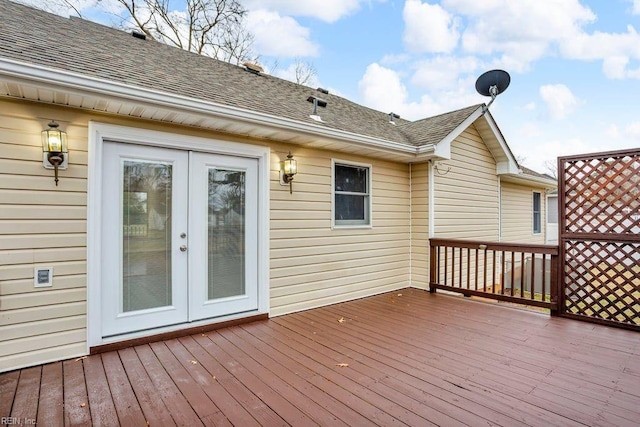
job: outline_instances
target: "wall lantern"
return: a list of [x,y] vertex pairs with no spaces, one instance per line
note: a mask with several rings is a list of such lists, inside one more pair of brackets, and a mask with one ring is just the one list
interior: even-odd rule
[[292,182],[294,177],[297,173],[297,163],[290,151],[286,159],[283,161],[281,173],[282,173],[282,182],[285,184],[289,184],[290,190],[290,194],[292,194]]
[[46,169],[55,169],[55,179],[56,187],[58,184],[58,169],[67,170],[68,160],[66,154],[68,153],[67,136],[66,132],[59,129],[58,130],[59,124],[52,120],[48,125],[50,127],[41,132],[43,149],[43,164]]

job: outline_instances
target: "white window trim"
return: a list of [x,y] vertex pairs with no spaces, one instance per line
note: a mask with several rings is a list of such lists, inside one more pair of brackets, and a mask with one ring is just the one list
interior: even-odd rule
[[[332,158],[331,161],[331,225],[332,229],[369,229],[373,228],[373,192],[372,190],[373,166],[369,164],[344,160]],[[341,165],[368,168],[368,178],[367,180],[369,200],[369,224],[336,224],[335,217],[335,168],[336,164]]]
[[[532,222],[531,224],[532,228],[532,235],[537,236],[543,234],[543,229],[542,214],[543,210],[542,193],[539,191],[532,191],[531,201],[532,203],[531,208],[532,206],[532,218],[531,216]],[[540,231],[536,232],[535,229],[535,210],[534,195],[538,194],[540,202],[540,209],[539,213],[540,217]]]
[[[103,154],[103,145],[105,140],[151,146],[254,158],[258,160],[259,191],[258,206],[258,313],[269,313],[269,287],[270,191],[270,151],[267,147],[151,130],[143,128],[107,124],[90,121],[88,132],[88,177],[87,210],[87,355],[90,347],[126,338],[121,337],[113,340],[103,340],[101,332],[101,262],[102,186],[103,173],[102,168]],[[211,319],[182,325],[177,325],[155,329],[151,332],[144,332],[127,335],[127,338],[159,333],[211,323]],[[214,319],[218,322],[240,318],[246,315],[241,313]]]

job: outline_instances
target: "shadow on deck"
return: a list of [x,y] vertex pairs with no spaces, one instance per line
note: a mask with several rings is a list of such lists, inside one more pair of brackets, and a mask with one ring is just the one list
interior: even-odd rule
[[209,425],[266,426],[289,425],[464,425],[637,425],[640,420],[640,334],[633,332],[411,289],[404,290],[206,333],[0,374],[0,415],[6,423],[49,425]]

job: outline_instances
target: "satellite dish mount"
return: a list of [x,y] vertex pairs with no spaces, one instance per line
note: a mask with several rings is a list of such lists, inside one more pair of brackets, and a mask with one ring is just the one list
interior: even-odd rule
[[508,87],[510,83],[510,76],[505,70],[492,70],[484,73],[478,78],[475,85],[478,93],[484,96],[490,96],[491,100],[487,105],[483,107],[483,114],[487,112],[490,106],[499,94],[503,93]]

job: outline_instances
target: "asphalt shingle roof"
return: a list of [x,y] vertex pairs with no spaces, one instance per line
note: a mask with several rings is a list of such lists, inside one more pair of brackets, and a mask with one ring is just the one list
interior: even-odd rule
[[436,116],[407,123],[402,126],[403,131],[414,145],[420,146],[438,143],[466,119],[475,111],[483,105],[479,104]]
[[539,178],[542,178],[551,180],[555,180],[555,178],[547,174],[540,173],[524,166],[520,165],[520,169],[522,170],[524,174],[532,176]]
[[77,18],[65,18],[5,0],[0,0],[0,56],[10,59],[80,74],[86,76],[240,108],[304,122],[318,124],[309,117],[314,106],[306,100],[310,96],[316,96],[327,101],[327,107],[317,109],[325,127],[415,146],[437,143],[467,118],[479,105],[413,122],[396,118],[396,125],[389,124],[389,114],[377,111],[332,94],[321,93],[314,89],[265,74],[252,74],[241,67],[189,52],[154,41],[135,38],[129,33]]

